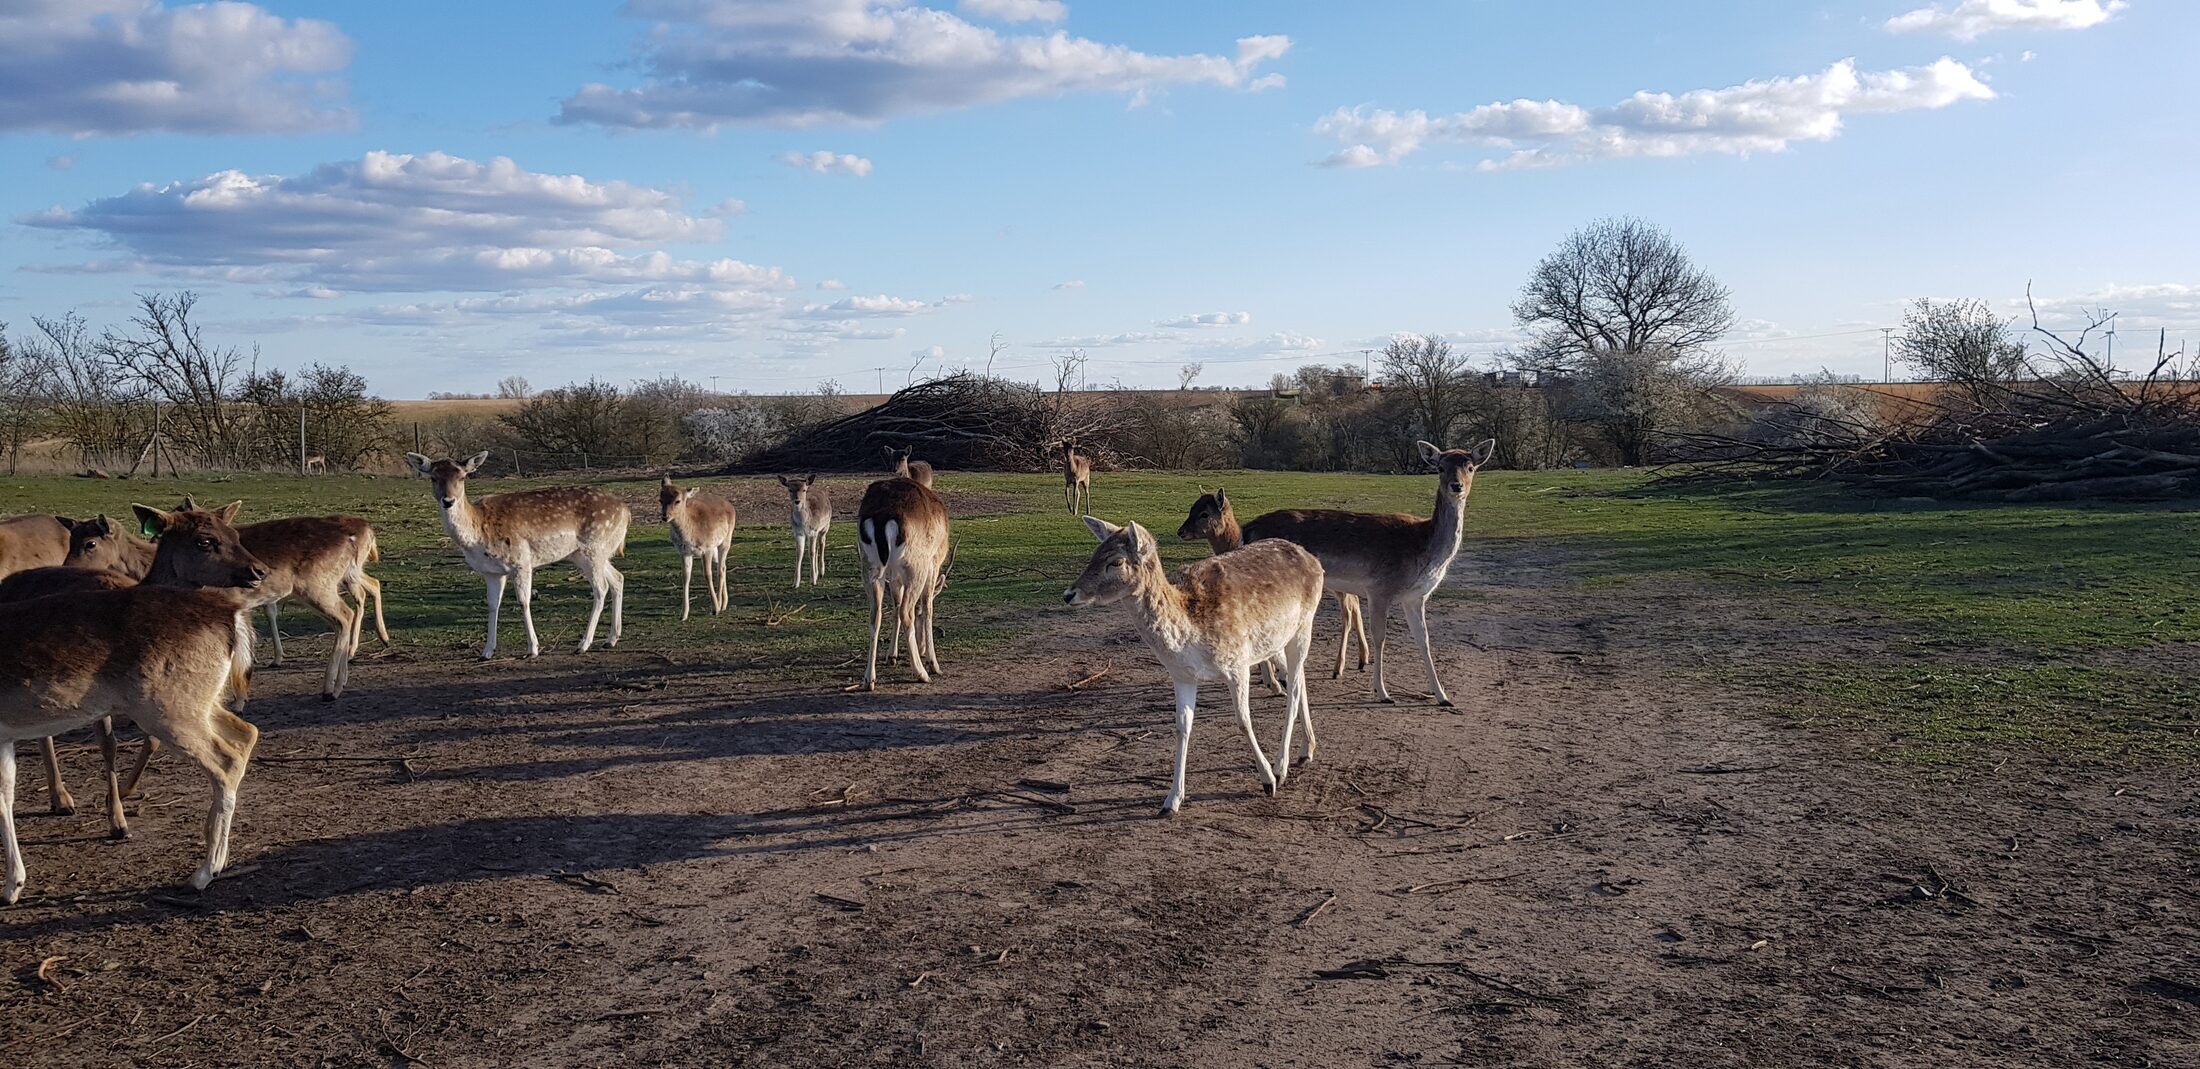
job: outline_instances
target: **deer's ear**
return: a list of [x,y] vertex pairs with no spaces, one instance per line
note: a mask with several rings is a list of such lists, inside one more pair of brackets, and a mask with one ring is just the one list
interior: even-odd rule
[[410,466],[418,473],[422,475],[429,474],[432,463],[431,459],[424,455],[414,452],[406,452],[405,458]]
[[1497,443],[1493,437],[1479,443],[1471,450],[1471,460],[1478,467],[1488,462],[1494,454]]
[[685,501],[693,499],[699,491],[699,487],[690,487],[681,492],[681,500]]
[[1416,441],[1417,450],[1424,462],[1431,467],[1437,466],[1443,451],[1428,441]]
[[215,515],[225,524],[233,524],[242,506],[242,501],[238,499],[214,511]]
[[1157,545],[1149,530],[1134,521],[1128,525],[1130,547],[1135,558],[1143,559],[1158,553]]
[[1096,539],[1103,542],[1117,533],[1122,528],[1090,515],[1083,517],[1083,522]]
[[156,538],[175,522],[172,514],[142,504],[132,503],[131,508],[139,522],[140,534],[148,538]]
[[1225,509],[1229,508],[1229,503],[1226,494],[1219,485],[1214,494],[1218,507]]
[[779,484],[785,487],[791,485],[787,477],[783,474],[777,474],[775,477]]
[[463,466],[463,471],[467,474],[471,474],[479,469],[491,456],[490,451],[483,450],[470,457]]

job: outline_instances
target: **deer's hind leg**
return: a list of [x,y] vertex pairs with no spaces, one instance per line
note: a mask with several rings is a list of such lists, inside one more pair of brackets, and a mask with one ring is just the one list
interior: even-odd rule
[[205,826],[207,853],[205,862],[189,881],[193,888],[203,890],[226,868],[237,793],[259,733],[253,725],[221,708],[217,698],[209,695],[199,716],[174,715],[148,718],[140,723],[206,771],[214,791]]
[[124,793],[116,771],[117,743],[112,720],[110,716],[100,718],[95,724],[102,755],[107,791],[107,810],[110,839],[122,840],[130,837],[123,801]]
[[49,810],[56,815],[69,815],[75,813],[75,802],[62,777],[55,740],[51,735],[41,738],[42,756],[47,768],[49,787]]
[[334,701],[339,697],[348,681],[348,668],[358,630],[356,615],[339,590],[300,586],[296,593],[310,607],[335,624],[332,636],[333,646],[321,694],[323,701]]
[[0,905],[14,905],[17,901],[26,878],[26,872],[15,826],[14,807],[17,769],[15,740],[0,741],[0,846],[4,846],[6,868],[4,883],[0,883]]

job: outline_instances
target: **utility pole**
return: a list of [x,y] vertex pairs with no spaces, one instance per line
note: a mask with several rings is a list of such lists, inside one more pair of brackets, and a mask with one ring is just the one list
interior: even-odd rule
[[1893,327],[1882,327],[1884,364],[1883,377],[1883,383],[1892,383],[1891,358],[1891,335]]
[[881,394],[885,393],[883,386],[883,375],[884,367],[880,367],[875,369],[878,375],[877,392]]
[[719,376],[714,374],[710,376],[712,392],[714,396],[718,394],[718,382]]
[[1363,357],[1363,386],[1372,385],[1371,354],[1373,350],[1364,348],[1361,350]]
[[2108,323],[2108,328],[2106,332],[2107,347],[2106,358],[2107,370],[2112,373],[2115,369],[2113,354],[2113,347],[2116,330],[2115,326],[2116,316],[2111,314]]

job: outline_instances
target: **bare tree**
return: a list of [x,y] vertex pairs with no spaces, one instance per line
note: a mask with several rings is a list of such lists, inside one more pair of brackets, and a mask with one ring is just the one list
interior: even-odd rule
[[1178,368],[1179,390],[1187,391],[1191,389],[1203,372],[1204,366],[1202,362],[1189,362]]
[[2012,334],[2013,319],[1996,315],[1985,301],[1970,298],[1936,303],[1920,297],[1905,310],[1902,331],[1892,340],[1897,357],[1928,379],[1953,385],[1970,406],[1981,409],[2003,402],[2011,386],[2030,376],[2025,344]]
[[1473,373],[1466,357],[1454,351],[1447,341],[1432,335],[1394,337],[1383,351],[1382,372],[1385,390],[1405,395],[1419,420],[1422,437],[1433,442],[1448,444],[1453,425],[1466,410],[1466,381]]
[[1716,356],[1704,355],[1681,358],[1659,351],[1638,353],[1601,351],[1589,354],[1564,383],[1562,409],[1567,420],[1588,426],[1611,449],[1612,459],[1623,465],[1639,465],[1651,461],[1654,448],[1671,431],[1701,427],[1732,411],[1712,393],[1711,387],[1732,381],[1731,370]]
[[497,417],[528,450],[554,454],[614,454],[621,451],[625,400],[618,386],[591,378],[587,383],[576,383],[538,392],[512,412]]
[[45,396],[53,426],[86,466],[103,468],[125,466],[147,441],[158,420],[140,382],[119,378],[102,356],[85,319],[72,312],[57,318],[33,317],[37,334],[24,339],[18,344],[36,350],[49,371]]
[[1528,351],[1546,367],[1574,369],[1601,354],[1659,354],[1672,361],[1706,353],[1733,324],[1728,290],[1690,258],[1665,230],[1638,218],[1602,219],[1572,234],[1536,265],[1511,309],[1517,323],[1536,331]]
[[521,376],[514,375],[501,379],[497,384],[495,396],[500,399],[524,400],[532,396],[534,391],[527,379]]
[[991,377],[995,360],[1010,347],[1003,339],[999,332],[994,332],[989,339],[989,350],[985,373],[986,377]]
[[244,359],[238,349],[208,344],[193,317],[197,295],[187,291],[171,295],[140,293],[138,310],[125,333],[109,328],[95,345],[100,356],[121,373],[171,408],[168,432],[208,467],[222,467],[243,460],[237,415],[229,405]]
[[1088,358],[1082,348],[1073,348],[1068,353],[1056,356],[1052,362],[1056,376],[1056,394],[1068,393],[1072,383],[1081,383],[1085,366]]
[[51,359],[42,347],[16,345],[8,338],[5,323],[0,323],[0,446],[7,450],[9,475],[14,475],[18,468],[22,447],[44,422],[45,405],[41,401],[52,375]]

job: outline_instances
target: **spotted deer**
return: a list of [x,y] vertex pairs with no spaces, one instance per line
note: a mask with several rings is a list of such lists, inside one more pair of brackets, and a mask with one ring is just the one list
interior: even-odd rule
[[1393,701],[1385,684],[1384,658],[1388,614],[1393,605],[1400,607],[1410,636],[1420,649],[1434,699],[1441,706],[1453,706],[1438,677],[1426,619],[1426,601],[1444,579],[1461,543],[1465,506],[1476,471],[1494,454],[1495,439],[1485,439],[1471,450],[1443,449],[1424,441],[1416,443],[1423,461],[1438,473],[1436,500],[1430,517],[1323,510],[1287,510],[1269,514],[1244,530],[1249,540],[1273,518],[1286,539],[1303,546],[1321,560],[1330,592],[1355,594],[1366,600],[1376,622],[1373,651],[1373,698],[1386,703]]
[[1065,501],[1072,515],[1081,516],[1089,513],[1090,476],[1092,463],[1090,458],[1078,454],[1073,440],[1063,443],[1064,466]]
[[527,632],[530,657],[539,655],[540,647],[531,612],[534,569],[560,561],[571,561],[592,588],[593,604],[577,650],[584,653],[591,647],[608,596],[613,606],[609,646],[615,646],[622,632],[624,576],[610,561],[622,554],[631,514],[624,502],[610,494],[582,487],[558,487],[489,495],[474,503],[465,496],[465,482],[491,455],[485,450],[462,462],[406,453],[410,466],[429,479],[447,530],[471,569],[486,578],[489,628],[481,659],[494,658],[500,606],[507,580],[514,584]]
[[0,518],[0,578],[32,568],[63,565],[67,554],[74,521],[58,516],[33,514]]
[[882,450],[897,476],[914,481],[928,489],[932,487],[934,476],[934,468],[929,462],[912,459],[913,447],[902,447],[882,446]]
[[[1241,529],[1224,490],[1218,487],[1214,492],[1202,494],[1195,502],[1187,519],[1178,531],[1179,539],[1187,541],[1205,540],[1217,554],[1240,548],[1249,541],[1279,537],[1293,542],[1291,523],[1285,513],[1273,512],[1256,518],[1253,523]],[[1356,632],[1359,639],[1358,667],[1364,671],[1369,661],[1369,646],[1359,596],[1334,590],[1343,624],[1337,663],[1331,678],[1342,678]],[[1269,671],[1270,687],[1278,687],[1272,666]]]
[[[144,585],[180,589],[223,588],[253,590],[254,604],[268,596],[265,586],[268,571],[245,547],[231,523],[241,502],[216,511],[182,510],[170,513],[140,505],[133,506],[144,528],[162,534],[161,548],[145,569]],[[140,586],[138,578],[114,571],[79,567],[58,566],[29,570],[0,581],[0,604],[15,604],[43,598],[72,597]],[[101,749],[108,792],[109,837],[122,839],[130,837],[122,800],[130,795],[159,743],[157,735],[149,735],[128,777],[117,780],[116,738],[110,716],[92,718]],[[57,814],[74,813],[75,803],[62,779],[54,740],[50,734],[41,739],[48,775],[50,808]],[[249,625],[245,625],[247,659],[231,695],[240,708],[249,691]],[[47,606],[77,612],[78,602],[71,600]]]
[[[1171,677],[1176,705],[1176,758],[1171,787],[1161,806],[1162,816],[1176,815],[1184,798],[1186,766],[1198,687],[1201,682],[1222,682],[1230,688],[1239,720],[1253,751],[1267,792],[1273,795],[1292,765],[1293,725],[1305,724],[1305,759],[1311,761],[1317,745],[1306,691],[1305,662],[1311,646],[1313,620],[1323,595],[1323,564],[1295,543],[1277,540],[1259,542],[1190,564],[1173,581],[1163,569],[1153,535],[1135,522],[1123,528],[1089,516],[1083,519],[1100,543],[1079,578],[1063,594],[1071,606],[1132,602],[1136,627]],[[1287,714],[1277,768],[1271,766],[1256,737],[1249,704],[1252,667],[1281,657],[1288,683]]]
[[660,520],[669,526],[671,541],[683,562],[682,621],[690,616],[692,575],[697,557],[703,560],[707,590],[714,615],[724,611],[728,603],[726,562],[737,521],[735,506],[724,497],[691,487],[680,490],[666,473],[660,483]]
[[125,717],[208,772],[214,791],[205,826],[206,858],[189,883],[202,891],[225,869],[238,788],[259,734],[256,728],[224,707],[224,696],[242,685],[251,662],[252,635],[246,617],[259,592],[229,587],[186,589],[151,585],[67,596],[65,613],[41,599],[0,606],[0,840],[4,840],[6,875],[0,886],[0,904],[15,904],[27,879],[14,819],[17,741],[69,730],[103,718]]
[[909,636],[911,665],[919,681],[930,682],[926,659],[934,673],[940,669],[935,645],[934,606],[943,584],[941,578],[951,553],[949,517],[941,499],[922,483],[912,478],[895,477],[870,483],[859,507],[857,521],[859,549],[864,562],[871,612],[870,648],[862,689],[869,691],[876,688],[878,648],[886,599],[890,593],[896,606],[895,649],[905,631]]
[[812,474],[805,477],[790,478],[784,475],[776,477],[790,498],[790,526],[796,546],[795,587],[802,586],[804,552],[809,553],[811,585],[817,586],[823,573],[827,538],[833,516],[829,493],[817,484],[817,476]]

